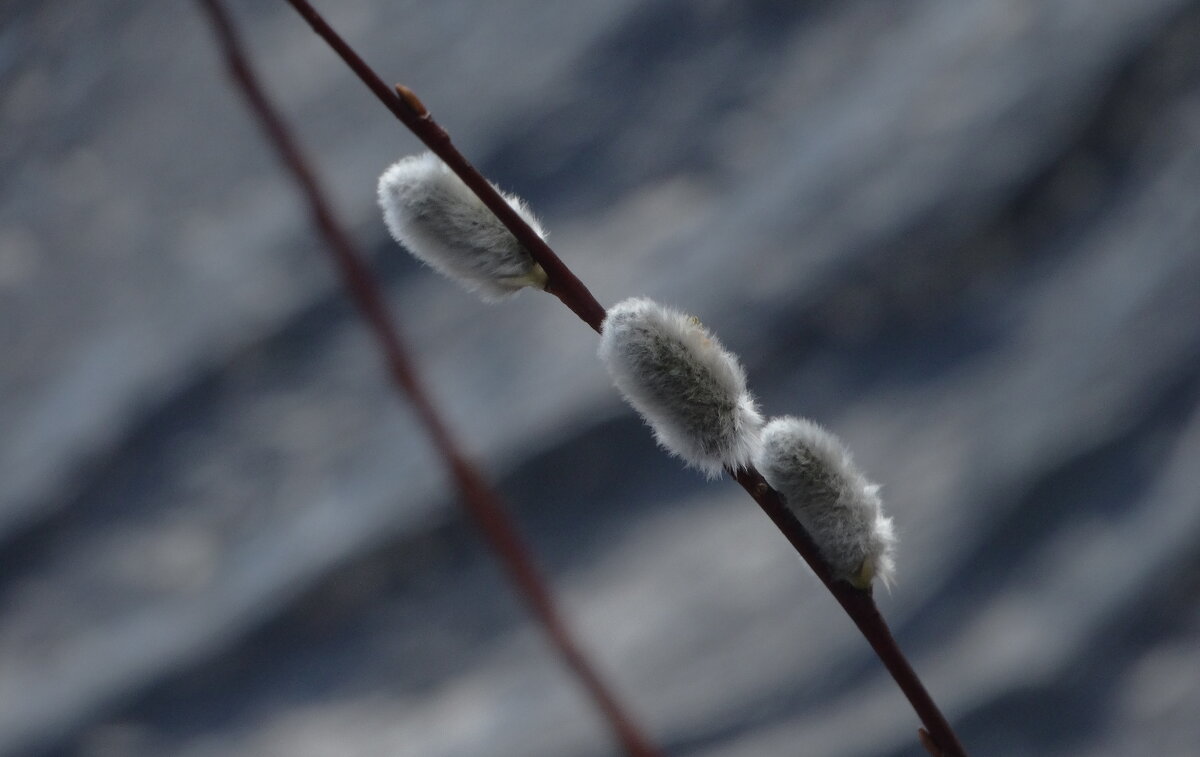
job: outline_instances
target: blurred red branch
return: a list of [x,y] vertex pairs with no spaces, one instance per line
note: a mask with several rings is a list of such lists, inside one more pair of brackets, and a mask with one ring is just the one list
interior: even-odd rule
[[[217,36],[231,74],[305,198],[313,220],[324,240],[348,291],[377,340],[392,380],[409,400],[459,488],[463,506],[480,529],[511,580],[552,643],[602,713],[620,744],[631,757],[661,757],[661,752],[649,742],[581,650],[562,619],[548,585],[540,573],[500,499],[463,453],[438,413],[416,373],[386,305],[384,294],[347,232],[336,219],[292,133],[265,94],[247,60],[229,17],[219,0],[200,0]],[[385,88],[388,98],[396,98]]]
[[[423,104],[409,89],[398,85],[393,92],[306,0],[287,0],[395,116],[450,167],[468,185],[529,251],[534,259],[546,270],[551,282],[546,287],[597,332],[604,320],[604,309],[547,244],[523,222],[471,163],[454,148],[447,133],[434,121]],[[786,508],[779,494],[771,488],[755,469],[729,471],[793,545],[855,623],[893,677],[926,728],[919,733],[922,745],[936,757],[965,757],[966,751],[895,641],[870,592],[834,579],[808,534]]]

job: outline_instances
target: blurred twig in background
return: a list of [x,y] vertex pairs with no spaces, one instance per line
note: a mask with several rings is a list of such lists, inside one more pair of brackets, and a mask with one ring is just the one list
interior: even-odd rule
[[346,287],[377,340],[392,380],[409,400],[460,490],[460,501],[480,529],[518,591],[569,668],[573,671],[609,724],[617,740],[631,757],[657,757],[661,753],[652,745],[576,643],[559,612],[551,592],[499,498],[467,458],[440,417],[416,373],[385,304],[383,292],[346,231],[336,219],[300,149],[285,122],[267,98],[247,60],[227,12],[218,0],[199,0],[211,22],[234,79],[303,194],[315,225],[324,239]]

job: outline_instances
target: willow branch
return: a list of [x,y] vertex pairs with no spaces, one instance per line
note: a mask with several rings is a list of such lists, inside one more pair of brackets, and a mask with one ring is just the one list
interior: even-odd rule
[[394,90],[381,79],[306,0],[287,0],[291,5],[329,45],[368,88],[406,127],[463,180],[466,184],[510,231],[547,273],[548,282],[544,290],[556,296],[598,333],[605,315],[605,310],[586,287],[537,233],[524,221],[491,184],[455,147],[446,131],[434,121],[425,107],[409,89],[399,86]]
[[846,612],[880,659],[928,731],[922,731],[922,745],[935,757],[966,757],[966,752],[957,736],[892,636],[890,628],[880,613],[870,590],[861,590],[844,581],[835,579],[811,537],[783,502],[782,498],[752,465],[743,469],[727,471],[745,489],[788,540]]
[[[399,84],[394,92],[328,24],[306,0],[287,0],[395,116],[439,157],[468,185],[529,251],[532,257],[546,270],[552,284],[547,288],[591,327],[599,332],[605,312],[588,290],[539,236],[524,223],[466,158],[451,145],[448,134],[432,118],[427,109],[411,91]],[[816,573],[871,645],[925,727],[920,733],[922,745],[935,757],[966,757],[966,750],[896,643],[871,594],[834,578],[808,533],[786,509],[780,496],[753,467],[730,473],[742,485]]]
[[379,344],[391,379],[409,400],[460,490],[462,504],[485,536],[513,584],[565,662],[602,713],[619,743],[631,757],[661,757],[661,753],[646,739],[610,688],[605,684],[573,638],[557,608],[553,596],[495,491],[463,454],[418,377],[386,305],[384,294],[343,226],[337,221],[292,133],[265,94],[247,60],[227,13],[218,0],[199,0],[211,22],[225,56],[231,74],[305,198],[313,221],[325,241],[346,287]]

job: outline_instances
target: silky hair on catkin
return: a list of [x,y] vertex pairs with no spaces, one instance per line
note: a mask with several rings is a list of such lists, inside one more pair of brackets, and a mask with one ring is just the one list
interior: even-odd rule
[[772,419],[763,430],[755,464],[767,482],[783,496],[786,505],[812,537],[836,577],[865,590],[876,576],[888,586],[893,580],[895,538],[891,519],[883,515],[878,485],[871,483],[858,469],[845,445],[835,436],[814,422],[802,418],[783,417]]
[[[489,301],[502,299],[528,286],[543,288],[547,280],[546,273],[504,225],[462,181],[434,154],[426,152],[402,159],[385,170],[378,182],[378,200],[390,235],[420,260]],[[517,197],[500,193],[510,206],[544,239],[545,233],[525,203]]]
[[662,447],[712,478],[718,476],[723,468],[738,469],[749,463],[757,445],[762,419],[746,386],[746,376],[740,364],[697,319],[643,298],[628,298],[609,309],[602,330],[599,354],[623,397],[641,414]]

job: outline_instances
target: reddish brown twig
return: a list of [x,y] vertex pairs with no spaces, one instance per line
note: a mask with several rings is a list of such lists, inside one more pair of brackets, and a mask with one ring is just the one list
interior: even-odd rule
[[[870,591],[863,591],[844,581],[835,580],[811,537],[786,507],[779,493],[770,486],[758,471],[752,467],[728,472],[755,500],[821,580],[853,621],[887,669],[929,732],[922,730],[922,745],[936,757],[965,757],[966,753],[958,738],[896,642],[885,619],[881,615]],[[937,751],[930,749],[931,743]]]
[[329,25],[321,15],[305,0],[287,0],[291,5],[330,46],[388,109],[417,137],[449,166],[515,236],[547,273],[548,282],[544,290],[556,296],[598,333],[606,311],[584,285],[537,233],[530,228],[482,175],[453,145],[449,136],[430,116],[423,104],[406,87],[394,92]]
[[[328,24],[306,0],[287,0],[393,114],[447,164],[487,205],[548,273],[551,283],[547,288],[598,332],[604,320],[604,311],[591,294],[541,238],[511,210],[486,179],[451,144],[447,133],[434,121],[425,107],[409,89],[398,85],[395,93]],[[940,754],[935,757],[966,757],[965,749],[896,643],[886,622],[879,613],[871,593],[833,579],[829,570],[806,531],[784,506],[778,493],[752,468],[730,472],[767,514],[825,584],[862,633],[894,679],[927,730],[921,742],[928,748],[931,744]]]
[[514,585],[553,644],[602,713],[620,744],[631,757],[661,757],[661,752],[650,743],[574,641],[557,608],[550,591],[499,498],[469,462],[440,417],[413,368],[387,308],[382,291],[360,253],[334,215],[295,139],[275,108],[271,105],[248,63],[229,18],[219,0],[200,0],[216,33],[232,75],[303,194],[315,224],[325,240],[344,283],[381,347],[390,376],[409,400],[460,489],[462,504],[485,536]]

